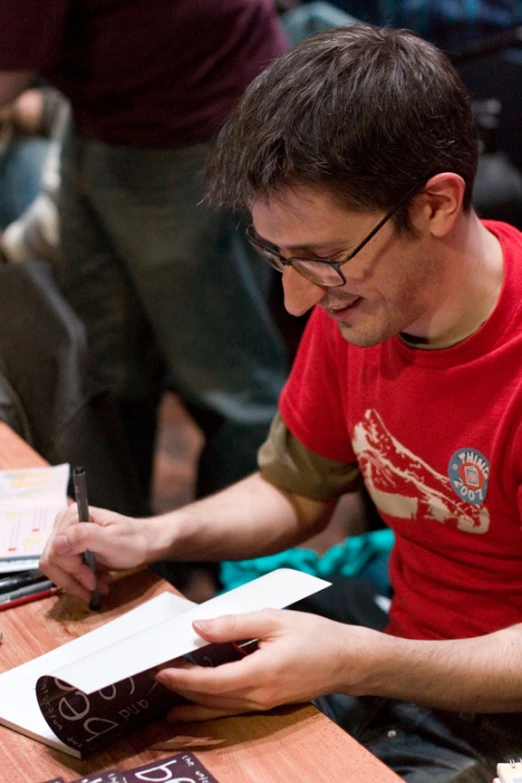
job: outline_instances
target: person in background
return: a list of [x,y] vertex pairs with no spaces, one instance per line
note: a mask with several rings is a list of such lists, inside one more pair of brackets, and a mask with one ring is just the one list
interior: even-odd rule
[[249,82],[287,47],[272,0],[201,0],[189,3],[128,1],[76,4],[68,0],[55,3],[6,0],[0,12],[0,104],[10,102],[38,73],[70,99],[73,119],[64,143],[59,200],[61,230],[57,274],[66,298],[85,324],[92,350],[116,398],[145,493],[150,491],[158,401],[166,385],[175,389],[206,437],[199,463],[197,494],[205,495],[231,483],[255,468],[256,450],[265,437],[287,370],[286,352],[268,305],[272,274],[253,262],[253,252],[236,228],[242,217],[228,210],[216,213],[207,206],[200,171],[219,128]]
[[[0,212],[5,219],[0,237],[0,249],[4,260],[21,263],[0,264],[0,420],[6,423],[51,464],[84,465],[91,477],[93,502],[124,513],[145,514],[147,509],[110,391],[93,366],[83,325],[62,296],[48,262],[56,257],[58,226],[56,203],[59,147],[69,111],[68,103],[56,89],[41,86],[28,89],[0,112],[8,142],[0,166]],[[73,493],[72,480],[69,489]]]
[[[5,221],[0,239],[0,251],[5,260],[12,262],[37,259],[52,262],[56,260],[59,246],[59,224],[57,200],[60,182],[59,161],[64,132],[68,122],[70,108],[68,103],[59,91],[49,87],[26,90],[12,105],[2,111],[12,113],[16,124],[24,126],[26,133],[38,134],[38,138],[27,137],[25,144],[31,145],[24,155],[28,166],[20,166],[15,162],[10,162],[9,168],[15,172],[2,180],[2,199],[7,208]],[[16,197],[19,190],[18,182],[25,182],[27,177],[32,184],[29,192],[23,188],[24,198]],[[34,154],[34,143],[39,154]]]
[[[522,50],[520,46],[520,30],[522,26],[522,3],[517,0],[384,0],[328,0],[324,5],[334,12],[346,12],[363,22],[409,29],[441,48],[452,58],[463,81],[475,101],[500,101],[502,109],[499,123],[495,128],[500,150],[508,157],[509,171],[505,160],[486,160],[483,172],[479,170],[480,189],[476,198],[482,217],[493,217],[503,201],[511,200],[516,206],[509,205],[503,217],[511,223],[513,212],[517,219],[516,225],[520,228],[520,178],[522,170],[522,146],[520,142],[522,131],[522,104],[520,86],[522,79]],[[320,0],[296,0],[296,5],[304,8],[323,5]],[[505,192],[499,197],[503,178],[507,174]],[[489,202],[487,196],[487,189],[491,182],[493,192]]]
[[456,66],[469,92],[474,97],[473,108],[479,136],[479,163],[473,191],[473,205],[479,216],[486,219],[499,219],[522,229],[522,147],[520,137],[522,131],[521,92],[512,86],[522,82],[522,52],[519,43],[522,26],[522,4],[517,0],[490,1],[454,3],[431,0],[387,0],[363,3],[358,0],[316,0],[300,2],[296,1],[281,16],[290,43],[296,43],[312,34],[334,27],[358,21],[410,29],[445,50]]
[[[341,9],[367,23],[411,29],[424,38],[449,51],[458,50],[467,42],[490,36],[522,24],[522,9],[519,0],[462,0],[458,3],[447,0],[328,0],[328,3]],[[304,5],[317,0],[304,0]]]
[[[259,472],[211,497],[165,515],[136,520],[93,508],[91,525],[80,525],[75,507],[59,515],[40,564],[47,576],[86,602],[94,584],[80,553],[91,549],[104,569],[123,569],[159,559],[238,559],[277,552],[326,527],[337,498],[363,481],[383,521],[396,533],[390,569],[393,592],[389,614],[372,623],[372,596],[343,594],[327,620],[312,599],[298,611],[264,611],[195,622],[194,629],[208,643],[257,638],[259,649],[240,661],[214,669],[168,665],[156,678],[194,703],[171,709],[171,721],[199,720],[311,700],[410,783],[491,782],[498,759],[513,757],[521,748],[522,666],[522,233],[506,223],[479,220],[470,203],[477,162],[477,140],[469,96],[445,54],[408,31],[353,24],[310,38],[287,52],[254,81],[222,130],[208,168],[211,201],[249,210],[253,220],[246,233],[266,262],[281,271],[286,308],[295,315],[313,309],[270,433],[259,454]],[[103,575],[101,589],[109,590],[109,575]]]
[[35,87],[26,90],[16,99],[0,108],[0,231],[4,231],[9,224],[18,219],[23,212],[31,205],[40,193],[42,172],[49,150],[53,134],[54,106],[62,100],[57,91],[50,88]]

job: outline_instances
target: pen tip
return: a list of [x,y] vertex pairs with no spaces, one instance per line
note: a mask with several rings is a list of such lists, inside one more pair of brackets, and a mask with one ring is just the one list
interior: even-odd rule
[[101,601],[99,596],[92,596],[89,605],[89,609],[92,611],[100,611],[101,609]]

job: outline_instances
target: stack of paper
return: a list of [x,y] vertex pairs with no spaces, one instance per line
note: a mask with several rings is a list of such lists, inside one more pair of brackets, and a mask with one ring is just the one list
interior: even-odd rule
[[69,476],[69,464],[64,464],[53,467],[26,468],[0,471],[0,574],[36,569],[47,538],[52,530],[56,514],[67,506],[67,488]]

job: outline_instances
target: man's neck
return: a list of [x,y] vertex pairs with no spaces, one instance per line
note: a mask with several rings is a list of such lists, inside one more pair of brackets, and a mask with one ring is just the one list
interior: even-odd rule
[[447,348],[462,342],[480,329],[496,306],[502,288],[504,269],[502,249],[498,239],[481,224],[475,213],[465,217],[448,246],[448,251],[445,255],[442,288],[446,293],[436,292],[437,300],[427,323],[414,325],[412,330],[407,329],[399,335],[405,343],[413,347],[427,350]]

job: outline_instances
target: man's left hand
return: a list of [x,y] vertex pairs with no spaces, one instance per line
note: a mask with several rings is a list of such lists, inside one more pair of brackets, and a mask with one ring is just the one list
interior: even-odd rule
[[258,639],[258,650],[239,661],[214,668],[181,663],[175,667],[162,669],[156,676],[157,681],[194,703],[171,709],[168,718],[173,721],[197,721],[252,711],[265,711],[284,704],[305,702],[315,697],[328,693],[346,691],[350,675],[347,671],[347,661],[357,680],[356,670],[364,667],[364,654],[369,644],[375,644],[380,634],[369,629],[343,625],[316,615],[286,610],[265,610],[237,615],[227,615],[211,620],[195,622],[193,627],[200,636],[209,642],[228,642],[249,639]]

